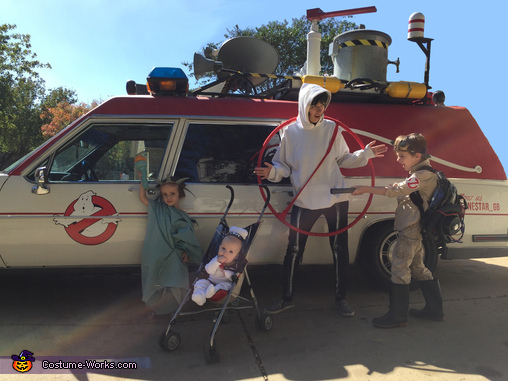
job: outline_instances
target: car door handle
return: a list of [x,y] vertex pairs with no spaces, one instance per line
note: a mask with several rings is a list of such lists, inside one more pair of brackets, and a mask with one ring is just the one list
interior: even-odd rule
[[[155,189],[151,188],[150,187],[147,191],[148,194],[153,196],[154,195],[158,192]],[[130,192],[134,192],[134,191],[138,192],[139,191],[139,187],[130,187],[132,188],[128,188],[129,193]]]

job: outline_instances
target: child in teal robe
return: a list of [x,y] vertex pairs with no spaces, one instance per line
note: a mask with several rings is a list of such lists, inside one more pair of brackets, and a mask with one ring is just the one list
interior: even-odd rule
[[[179,208],[179,202],[185,195],[185,184],[180,181],[165,181],[160,186],[161,200],[151,200],[146,196],[145,189],[146,182],[140,184],[139,198],[148,208],[148,219],[142,255],[142,301],[156,314],[168,314],[176,310],[189,288],[189,281],[188,264],[192,263],[199,264],[202,259],[203,252],[195,234],[191,219],[184,211]],[[136,168],[143,167],[137,163]]]

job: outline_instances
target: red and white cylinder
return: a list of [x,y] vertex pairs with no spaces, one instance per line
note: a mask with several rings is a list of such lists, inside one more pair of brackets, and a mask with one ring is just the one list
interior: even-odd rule
[[410,16],[408,26],[408,40],[414,39],[417,38],[423,38],[424,36],[424,30],[425,18],[423,14],[419,12],[415,12]]

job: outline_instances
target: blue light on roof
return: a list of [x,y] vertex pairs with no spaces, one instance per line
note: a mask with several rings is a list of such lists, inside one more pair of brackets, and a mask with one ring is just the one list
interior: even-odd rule
[[187,79],[187,77],[181,68],[161,67],[154,67],[150,73],[149,72],[148,78],[162,78],[183,79]]

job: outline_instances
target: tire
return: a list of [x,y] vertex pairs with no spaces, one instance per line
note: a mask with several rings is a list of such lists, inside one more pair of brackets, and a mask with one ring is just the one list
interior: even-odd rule
[[165,332],[162,333],[159,340],[159,344],[164,350],[169,352],[173,351],[177,349],[181,341],[180,336],[178,333],[170,331],[166,336]]
[[[391,279],[391,265],[393,254],[394,244],[397,238],[397,233],[393,231],[393,221],[379,223],[370,227],[365,234],[361,242],[360,255],[360,264],[368,279],[372,282],[373,286],[379,289],[386,290],[390,289]],[[425,234],[423,237],[423,243],[425,252],[424,261],[425,266],[433,273],[437,266],[438,252],[435,241],[430,237]]]
[[262,313],[260,318],[257,314],[255,318],[256,320],[256,324],[257,328],[263,331],[269,331],[272,329],[273,323],[273,318],[270,314],[264,313]]

